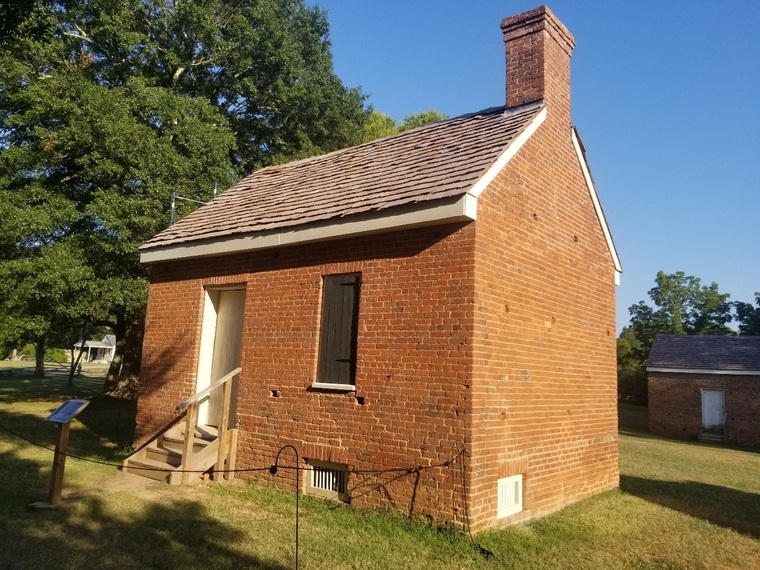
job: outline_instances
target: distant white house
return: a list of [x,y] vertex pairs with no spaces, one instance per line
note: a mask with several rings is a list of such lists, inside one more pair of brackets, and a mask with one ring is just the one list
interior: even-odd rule
[[94,340],[88,340],[83,343],[78,343],[74,346],[87,354],[83,356],[83,362],[111,362],[115,354],[116,342],[115,335],[106,335],[103,339],[98,341]]

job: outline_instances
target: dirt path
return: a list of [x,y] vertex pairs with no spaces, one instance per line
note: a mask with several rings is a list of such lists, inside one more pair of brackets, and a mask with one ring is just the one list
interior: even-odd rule
[[209,494],[208,484],[173,486],[131,473],[121,472],[89,489],[80,491],[75,495],[80,497],[107,494],[128,493],[150,501],[172,501],[180,497],[184,500],[201,501]]

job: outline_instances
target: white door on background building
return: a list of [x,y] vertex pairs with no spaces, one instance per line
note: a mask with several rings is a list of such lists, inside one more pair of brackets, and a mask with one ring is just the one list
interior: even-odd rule
[[706,429],[722,429],[725,422],[725,409],[724,390],[702,389],[702,427]]

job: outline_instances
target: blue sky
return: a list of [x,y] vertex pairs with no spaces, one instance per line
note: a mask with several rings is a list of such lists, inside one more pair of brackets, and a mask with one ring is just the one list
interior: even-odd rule
[[[618,330],[630,320],[627,307],[647,297],[657,271],[682,272],[701,278],[704,285],[714,281],[735,300],[751,302],[760,287],[760,35],[760,1],[625,2],[557,0],[548,5],[575,37],[576,46],[571,63],[573,120],[584,140],[595,181],[624,269],[621,286],[617,288]],[[503,104],[505,75],[503,45],[499,25],[502,18],[537,7],[534,1],[461,0],[321,0],[317,3],[328,11],[335,70],[347,86],[361,86],[375,108],[400,120],[407,114],[432,108],[452,116]]]

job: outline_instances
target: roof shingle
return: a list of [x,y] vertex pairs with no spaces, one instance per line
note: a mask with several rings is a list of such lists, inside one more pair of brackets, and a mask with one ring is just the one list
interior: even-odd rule
[[253,173],[210,202],[146,242],[140,249],[145,250],[189,242],[264,232],[427,201],[464,195],[472,187],[517,136],[541,111],[543,104],[531,104],[517,109],[494,108],[429,125],[361,145],[282,165],[267,167]]
[[661,334],[656,336],[647,361],[647,367],[681,369],[693,369],[739,371],[760,371],[760,336],[677,335],[665,335]]

